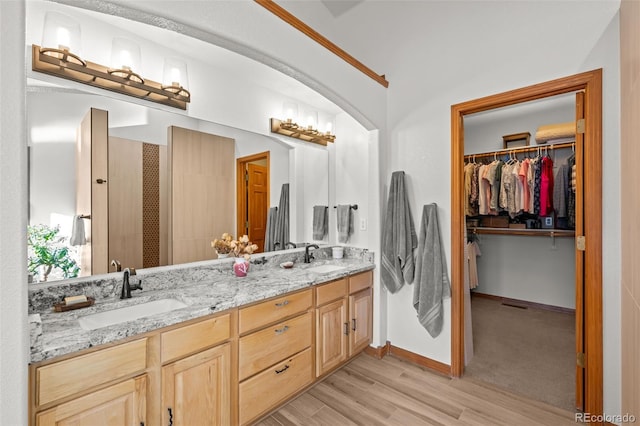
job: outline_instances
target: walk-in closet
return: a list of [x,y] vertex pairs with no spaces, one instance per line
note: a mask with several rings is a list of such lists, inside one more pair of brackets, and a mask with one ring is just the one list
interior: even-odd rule
[[466,236],[465,247],[465,279],[470,291],[465,329],[465,375],[552,405],[572,411],[576,408],[576,315],[576,297],[575,214],[577,171],[576,162],[576,127],[580,133],[581,122],[576,115],[581,94],[569,93],[561,95],[470,115],[464,119],[464,204]]

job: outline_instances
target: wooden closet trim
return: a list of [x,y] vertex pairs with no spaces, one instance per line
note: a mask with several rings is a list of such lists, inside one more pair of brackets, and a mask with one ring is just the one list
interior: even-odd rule
[[596,415],[603,414],[603,390],[602,303],[602,68],[582,73],[454,105],[451,109],[451,181],[452,202],[451,208],[452,286],[452,345],[451,372],[454,377],[460,377],[464,370],[464,279],[463,266],[464,212],[463,205],[464,183],[463,177],[464,159],[464,116],[471,114],[562,94],[584,90],[585,103],[584,169],[589,171],[584,176],[584,223],[586,242],[584,299],[585,319],[585,380],[584,411]]

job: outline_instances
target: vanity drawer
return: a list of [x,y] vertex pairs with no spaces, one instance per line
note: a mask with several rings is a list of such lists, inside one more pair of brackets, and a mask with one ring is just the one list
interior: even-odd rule
[[347,296],[347,279],[341,279],[336,281],[316,287],[316,306],[320,306],[343,297]]
[[219,342],[229,339],[230,335],[230,313],[229,313],[169,331],[161,333],[161,360],[164,363],[201,350],[209,347]]
[[349,295],[372,286],[373,282],[373,271],[368,271],[366,272],[357,274],[349,277]]
[[36,368],[36,404],[40,406],[83,391],[98,385],[143,371],[146,367],[147,347],[147,339],[144,338],[62,361]]
[[239,389],[239,409],[240,423],[245,424],[268,411],[307,385],[312,382],[312,366],[311,349],[306,350],[272,367],[240,384]]
[[299,313],[301,313],[310,308],[312,304],[312,289],[308,289],[297,293],[289,294],[266,301],[246,308],[240,309],[239,314],[239,333],[243,334],[254,329],[261,327]]
[[239,380],[242,380],[310,346],[312,342],[312,312],[307,313],[242,337],[239,342]]

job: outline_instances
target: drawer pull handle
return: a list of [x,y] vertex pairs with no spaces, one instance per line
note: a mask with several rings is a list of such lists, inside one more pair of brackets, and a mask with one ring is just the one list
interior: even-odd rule
[[282,301],[284,302],[276,303],[275,306],[277,307],[281,307],[285,306],[289,304],[289,301],[287,300]]
[[169,426],[173,426],[173,416],[172,409],[170,408],[168,408],[169,422]]
[[275,370],[275,372],[276,374],[280,374],[286,371],[289,367],[289,365],[285,365],[282,369],[278,370]]
[[356,319],[354,319],[356,318],[352,319],[352,330],[355,331],[356,331]]
[[346,322],[344,324],[344,334],[348,336],[349,332],[349,324],[350,323]]
[[285,326],[279,329],[274,330],[277,335],[281,334],[285,332],[289,329],[289,326],[285,325]]

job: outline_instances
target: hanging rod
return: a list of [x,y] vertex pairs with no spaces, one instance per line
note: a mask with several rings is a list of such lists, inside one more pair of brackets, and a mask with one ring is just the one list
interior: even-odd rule
[[[349,205],[350,208],[354,210],[358,210],[358,205],[356,204],[352,205]],[[336,208],[339,206],[334,206],[334,208]]]
[[562,143],[547,145],[530,146],[517,148],[510,148],[475,154],[469,154],[464,156],[464,159],[479,158],[488,157],[505,154],[514,153],[514,154],[526,152],[532,152],[540,150],[557,149],[568,148],[575,146],[575,142],[565,142],[567,143]]

